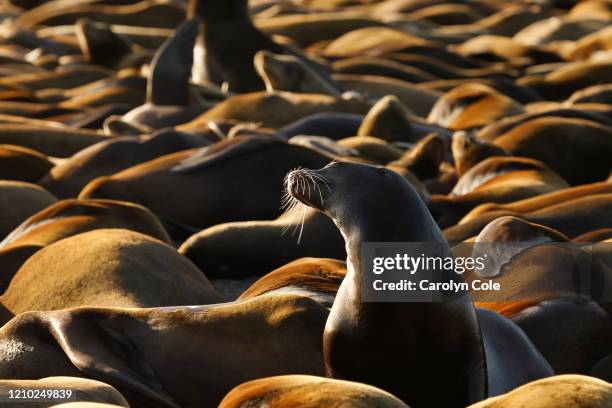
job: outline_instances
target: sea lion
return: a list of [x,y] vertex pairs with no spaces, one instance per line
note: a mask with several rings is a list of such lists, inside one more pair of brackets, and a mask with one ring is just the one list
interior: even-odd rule
[[[144,205],[165,221],[175,222],[198,228],[204,228],[224,222],[257,219],[273,219],[280,215],[279,204],[283,192],[278,188],[286,172],[298,166],[325,165],[331,158],[313,150],[287,143],[272,136],[260,136],[246,137],[242,136],[223,141],[205,148],[188,150],[167,155],[112,175],[98,178],[89,183],[80,194],[79,198],[107,198],[136,202]],[[240,179],[240,187],[228,191],[226,181]],[[234,205],[248,201],[249,205]]]
[[146,103],[126,113],[119,119],[109,119],[105,125],[115,133],[121,128],[119,121],[126,122],[123,126],[150,129],[154,130],[173,126],[187,122],[195,118],[213,106],[212,102],[205,101],[191,105],[192,99],[189,84],[193,63],[193,51],[200,21],[195,18],[181,24],[174,33],[156,52],[150,66],[147,81],[147,92]]
[[445,229],[444,234],[450,242],[461,242],[476,235],[491,221],[501,216],[510,215],[517,215],[530,222],[541,224],[554,229],[571,238],[598,229],[612,227],[612,220],[609,215],[612,202],[612,194],[595,194],[547,206],[538,210],[519,214],[506,210],[492,211],[479,215],[468,221]]
[[333,62],[331,66],[334,72],[342,74],[349,74],[370,75],[383,76],[415,83],[438,80],[436,76],[424,70],[387,59],[379,57],[352,57]]
[[171,129],[165,129],[157,132],[150,136],[113,138],[96,144],[82,150],[55,167],[44,177],[40,181],[40,185],[62,198],[76,197],[87,184],[98,177],[111,175],[131,167],[171,153],[206,146],[210,144],[206,139],[183,132],[178,132]]
[[[213,226],[193,235],[180,246],[179,252],[191,260],[212,279],[227,278],[240,278],[263,275],[297,259],[305,257],[312,257],[342,259],[346,257],[343,240],[338,230],[329,218],[308,207],[299,211],[289,211],[273,221],[251,221],[227,223]],[[242,253],[241,257],[236,257],[235,253]]]
[[[233,92],[241,93],[260,90],[264,88],[263,82],[255,70],[253,60],[256,53],[261,50],[266,50],[279,54],[285,53],[285,49],[264,34],[254,26],[249,17],[246,0],[219,1],[193,0],[189,2],[188,18],[198,16],[202,22],[201,34],[196,44],[196,55],[201,54],[205,48],[205,56],[203,61],[196,61],[195,69],[198,74],[196,79],[205,79],[220,85],[224,82],[228,82],[228,88]],[[235,44],[240,44],[240,50],[235,50]]]
[[472,83],[459,86],[441,96],[431,109],[427,120],[453,130],[467,129],[484,126],[504,117],[520,114],[524,112],[522,107],[519,103],[487,86],[476,83]]
[[179,305],[202,305],[221,302],[223,298],[215,291],[209,281],[194,265],[163,243],[143,234],[121,229],[99,229],[70,237],[46,246],[29,258],[14,276],[0,300],[5,309],[14,315],[33,310],[55,310],[81,306],[124,307],[140,308]]
[[303,135],[313,135],[327,137],[336,140],[353,136],[357,134],[363,119],[363,115],[336,113],[315,113],[315,114],[304,117],[277,130],[277,135],[289,139],[294,136]]
[[361,56],[365,55],[372,56],[376,56],[395,51],[400,51],[408,47],[416,45],[423,46],[431,45],[432,43],[416,36],[388,27],[367,27],[351,31],[331,41],[322,51],[322,55],[326,57],[333,57],[337,58],[342,57]]
[[438,176],[440,167],[446,156],[446,141],[436,133],[432,133],[419,141],[414,147],[410,149],[399,159],[388,164],[389,168],[393,169],[397,166],[406,168],[421,180],[425,180],[432,179]]
[[[572,185],[582,184],[604,180],[609,176],[612,169],[612,163],[609,159],[612,155],[612,128],[588,121],[579,119],[542,117],[527,122],[514,128],[495,140],[494,144],[513,155],[527,157],[542,161],[555,171]],[[555,145],[556,149],[549,149],[550,145]]]
[[48,172],[54,165],[46,156],[34,150],[19,146],[11,145],[0,145],[0,179],[7,180],[11,180],[29,182],[36,182]]
[[380,408],[409,408],[404,403],[389,393],[375,387],[360,383],[311,376],[297,375],[264,378],[244,383],[230,391],[220,403],[219,408],[235,408],[247,406],[254,408],[268,407],[273,408],[286,408],[298,406],[305,408],[316,408],[324,406],[339,406],[357,408],[365,407]]
[[358,156],[366,160],[371,163],[384,164],[397,160],[401,157],[403,153],[401,149],[382,139],[376,137],[366,136],[357,136],[339,140],[338,143],[343,146],[356,150],[358,152]]
[[[450,253],[450,248],[418,195],[398,174],[384,168],[350,163],[333,163],[320,170],[297,170],[288,174],[286,188],[297,201],[321,211],[333,219],[345,238],[347,251],[347,274],[334,301],[324,332],[324,355],[327,374],[332,377],[359,381],[378,386],[414,406],[461,406],[489,395],[501,393],[531,379],[549,375],[552,371],[523,333],[517,327],[495,313],[482,311],[477,314],[471,302],[450,299],[431,303],[414,303],[362,302],[360,256],[362,242],[438,242],[444,253]],[[524,366],[513,364],[497,349],[490,347],[491,342],[501,341],[496,347],[510,348],[510,337],[533,371],[528,374]],[[413,367],[419,374],[401,378],[392,374],[402,370],[407,366]],[[406,344],[416,344],[415,333],[422,339],[427,333],[427,343],[418,342],[418,350],[405,348]],[[402,211],[389,211],[389,194]],[[452,323],[453,342],[447,341],[442,329],[446,334]],[[430,320],[444,319],[448,324],[442,328]],[[446,393],[430,392],[443,384]],[[389,335],[380,336],[379,329],[382,324]],[[446,368],[442,374],[437,368],[437,361]],[[462,279],[452,272],[449,279]],[[402,321],[402,325],[394,325],[397,319]]]
[[572,46],[565,50],[564,54],[568,60],[586,60],[600,52],[606,52],[611,48],[612,28],[608,26],[598,31],[583,37],[570,45]]
[[591,370],[590,375],[604,380],[608,382],[612,381],[612,355],[610,355],[598,362]]
[[503,210],[519,213],[525,213],[534,211],[575,199],[591,195],[599,194],[612,193],[612,183],[606,182],[598,182],[565,189],[505,204],[486,203],[478,206],[468,213],[459,223],[463,223],[467,222],[481,214],[492,211]]
[[541,45],[558,41],[575,41],[608,25],[604,21],[581,19],[573,19],[569,16],[562,16],[560,17],[555,17],[538,21],[524,28],[515,34],[513,38],[518,42],[525,45]]
[[573,242],[579,242],[592,243],[606,241],[612,239],[612,228],[600,228],[574,237]]
[[[129,40],[113,32],[110,25],[85,19],[79,19],[75,25],[77,38],[83,55],[86,61],[95,64],[112,68],[123,68],[137,62],[141,62],[151,55],[139,56],[141,61],[135,60],[135,55],[139,50],[133,46]],[[131,61],[126,58],[129,57]]]
[[211,121],[232,119],[244,122],[256,122],[267,128],[279,128],[285,126],[305,117],[318,113],[329,113],[366,114],[370,107],[368,103],[356,100],[348,100],[327,95],[315,94],[300,94],[284,92],[275,92],[271,94],[266,92],[257,92],[248,94],[236,95],[226,99],[195,119],[183,125],[177,126],[178,130],[189,130],[200,127]]
[[[56,375],[86,376],[113,385],[134,406],[186,407],[217,406],[226,393],[236,386],[247,381],[275,375],[294,374],[323,375],[322,346],[322,332],[328,312],[324,307],[308,298],[292,295],[269,295],[235,303],[217,305],[144,309],[82,308],[48,312],[32,312],[19,315],[0,329],[0,344],[13,345],[14,352],[0,356],[0,375],[4,378],[39,378]],[[198,368],[206,367],[215,374],[206,374]],[[179,343],[181,352],[166,352],[175,349]]]
[[295,56],[291,55],[282,55],[274,54],[268,51],[258,51],[254,57],[255,69],[264,82],[265,88],[268,92],[279,91],[302,93],[317,93],[330,95],[338,97],[342,97],[342,93],[338,86],[329,79],[320,74]]
[[528,383],[504,395],[488,399],[468,407],[469,408],[494,408],[498,407],[517,408],[524,406],[535,408],[603,408],[612,404],[612,386],[607,382],[591,377],[580,375],[559,375]]
[[254,283],[239,296],[238,300],[248,299],[266,294],[277,293],[294,293],[312,298],[327,307],[331,307],[336,293],[340,284],[346,273],[346,263],[335,259],[323,258],[300,258],[285,265],[265,275]]
[[357,136],[371,136],[383,139],[389,141],[395,141],[414,142],[411,123],[409,119],[411,112],[396,96],[389,95],[384,97],[374,104],[368,113],[364,118],[357,132]]
[[449,227],[457,222],[477,205],[490,202],[501,203],[506,203],[563,189],[568,188],[568,183],[543,163],[535,160],[510,156],[495,156],[484,160],[469,170],[460,178],[448,196],[432,195],[428,205],[429,209],[442,228]]
[[3,209],[0,217],[0,237],[4,238],[7,235],[23,221],[35,213],[56,202],[57,198],[41,187],[36,185],[24,182],[0,180],[0,207]]
[[[6,398],[10,391],[15,394],[20,391],[33,390],[47,390],[52,392],[54,390],[63,390],[72,392],[69,398],[63,393],[64,398],[47,398],[52,402],[46,402],[46,406],[55,402],[59,404],[63,400],[101,403],[101,405],[112,404],[113,407],[129,407],[128,403],[122,395],[110,385],[101,382],[83,378],[71,377],[49,377],[36,380],[0,380],[0,394]],[[31,406],[40,406],[36,403],[30,402],[21,403],[16,400],[11,402],[12,406],[18,407],[30,405]]]
[[122,228],[146,234],[163,242],[171,244],[170,238],[160,223],[146,208],[130,203],[105,200],[63,200],[51,205],[27,219],[0,242],[0,270],[2,274],[0,280],[0,291],[4,291],[13,276],[26,260],[43,247],[73,235],[96,229],[111,228]]
[[471,133],[463,131],[458,131],[453,136],[451,147],[452,154],[456,170],[459,177],[463,176],[467,171],[485,159],[495,156],[506,156],[509,154],[499,147],[485,142],[480,141]]
[[612,104],[612,84],[606,84],[602,85],[595,85],[575,92],[565,101],[569,104],[592,103],[597,103]]
[[611,68],[611,62],[604,60],[597,61],[579,61],[567,64],[543,77],[537,76],[526,76],[519,79],[518,84],[533,90],[548,100],[556,101],[560,101],[570,97],[572,93],[590,86],[603,83],[608,83],[612,81]]
[[0,144],[10,144],[32,149],[44,154],[57,157],[68,157],[89,146],[108,139],[109,138],[101,134],[96,131],[84,129],[73,129],[63,126],[49,126],[14,124],[0,124]]

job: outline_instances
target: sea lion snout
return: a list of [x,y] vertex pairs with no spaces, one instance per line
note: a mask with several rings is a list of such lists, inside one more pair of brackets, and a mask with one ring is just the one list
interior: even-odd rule
[[302,203],[321,211],[325,211],[325,200],[331,189],[329,182],[326,178],[320,175],[318,171],[306,169],[296,169],[287,174],[285,181],[285,189],[288,194]]

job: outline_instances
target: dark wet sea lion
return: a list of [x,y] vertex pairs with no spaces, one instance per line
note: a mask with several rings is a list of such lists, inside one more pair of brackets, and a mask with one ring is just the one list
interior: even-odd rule
[[[265,274],[299,258],[308,257],[324,257],[338,259],[345,259],[344,242],[339,232],[331,220],[322,214],[309,208],[299,212],[289,212],[272,221],[254,221],[236,222],[216,225],[193,235],[179,248],[179,252],[187,257],[206,273],[209,278],[238,278]],[[239,252],[243,255],[239,257],[234,256]]]
[[93,21],[86,19],[82,19],[77,21],[75,25],[77,37],[81,49],[86,61],[99,65],[114,68],[121,67],[126,57],[131,55],[135,51],[129,41],[113,32],[108,24]]
[[[0,375],[4,378],[38,378],[57,375],[83,376],[105,382],[116,388],[132,406],[187,408],[217,405],[232,388],[246,381],[269,376],[298,373],[323,376],[321,333],[328,313],[326,309],[310,299],[293,295],[270,295],[236,303],[205,306],[140,309],[116,309],[82,308],[61,311],[28,313],[20,315],[0,329],[0,342],[14,345],[14,352],[0,357]],[[214,375],[203,374],[200,367],[208,367]],[[180,345],[181,352],[167,353]]]
[[468,407],[469,408],[495,408],[499,407],[516,408],[527,406],[534,408],[556,408],[560,407],[575,408],[604,408],[612,404],[612,386],[607,382],[583,375],[560,375],[531,382],[503,395],[488,399]]
[[394,165],[407,168],[421,180],[426,180],[434,178],[438,176],[440,166],[446,157],[447,144],[445,139],[435,133],[433,133],[418,141],[416,145],[405,153],[395,162],[389,163],[389,167],[394,169]]
[[121,229],[99,229],[70,237],[46,246],[28,259],[15,275],[0,299],[0,303],[10,312],[15,315],[34,310],[54,310],[85,306],[118,307],[128,307],[137,308],[182,305],[202,305],[221,302],[223,298],[213,288],[209,281],[194,265],[168,245],[145,235]]
[[[273,219],[280,215],[279,204],[283,193],[279,187],[284,176],[290,169],[300,166],[314,166],[327,164],[332,159],[311,149],[289,144],[272,136],[257,136],[228,139],[205,148],[188,150],[167,155],[146,163],[141,164],[110,176],[101,177],[89,183],[80,194],[80,198],[111,198],[143,204],[161,218],[198,228],[204,228],[224,222],[257,219]],[[240,180],[239,188],[227,189],[226,180]],[[237,205],[247,201],[248,205]]]
[[[256,51],[265,50],[281,54],[285,53],[284,48],[273,41],[254,26],[249,17],[246,0],[191,0],[189,6],[188,17],[198,16],[202,22],[201,36],[198,40],[197,48],[205,49],[204,67],[198,67],[201,78],[219,84],[227,82],[231,91],[241,93],[263,89],[263,82],[254,70],[253,61]],[[239,43],[240,50],[233,48]]]
[[23,221],[32,215],[57,201],[56,197],[41,187],[33,184],[15,181],[8,181],[0,180],[0,206],[2,210],[0,217],[0,236],[3,239],[7,235]]
[[239,296],[238,300],[248,299],[266,294],[279,293],[293,293],[311,298],[319,302],[327,307],[331,307],[336,293],[346,273],[346,263],[335,259],[321,258],[300,258],[285,265],[265,275],[254,283]]
[[317,113],[302,118],[277,130],[277,134],[282,137],[288,139],[294,136],[303,135],[311,135],[327,137],[336,140],[356,135],[363,119],[363,115],[336,113]]
[[[101,382],[83,378],[73,377],[48,377],[35,380],[0,380],[0,393],[7,396],[11,390],[14,393],[21,391],[27,392],[27,390],[47,390],[51,392],[54,390],[61,390],[72,391],[72,395],[67,399],[74,404],[78,402],[87,402],[103,404],[113,404],[112,407],[129,407],[128,403],[122,395],[115,389],[109,385]],[[22,406],[20,403],[16,402],[11,404],[16,407]],[[45,405],[49,406],[49,402]]]
[[[450,253],[450,248],[418,195],[399,175],[385,168],[347,163],[335,163],[317,171],[295,170],[288,175],[286,187],[297,200],[321,211],[334,220],[346,241],[348,271],[334,302],[324,331],[324,351],[326,370],[328,376],[366,382],[391,392],[407,403],[417,405],[461,406],[493,394],[498,394],[538,377],[549,375],[552,371],[518,328],[497,314],[485,311],[477,312],[469,301],[455,300],[427,303],[390,303],[362,302],[360,258],[361,242],[438,242],[445,253]],[[502,349],[518,347],[512,351],[522,354],[533,371],[527,375],[524,364],[518,367],[505,358],[503,353],[491,347],[493,341]],[[447,341],[448,325],[443,328],[428,319],[452,321],[453,342]],[[407,366],[415,370],[415,376],[399,377],[393,375]],[[415,340],[415,334],[429,336],[426,343]],[[429,392],[442,384],[446,391],[442,394]],[[307,194],[319,184],[321,194]],[[389,211],[390,204],[401,206],[401,211]],[[437,359],[445,368],[443,376],[437,368]],[[384,327],[388,335],[380,336],[380,327]],[[393,201],[380,199],[393,194]],[[458,275],[450,273],[450,279],[460,279]],[[418,350],[404,347],[412,343]],[[402,325],[391,324],[401,319]],[[299,188],[304,182],[309,188]],[[349,182],[360,179],[360,183]]]
[[254,408],[288,408],[298,406],[304,408],[316,408],[324,406],[362,407],[381,408],[406,408],[408,406],[392,395],[382,390],[365,384],[319,377],[298,375],[263,378],[242,384],[230,391],[220,403],[219,408],[235,408],[248,406]]
[[46,156],[34,150],[19,146],[11,145],[0,145],[0,179],[7,180],[11,180],[29,182],[36,182],[48,172],[54,165]]
[[111,139],[94,145],[80,151],[62,163],[53,168],[39,183],[60,198],[76,197],[87,184],[98,177],[111,175],[128,168],[154,159],[164,155],[180,151],[205,146],[209,144],[205,139],[185,133],[166,129],[158,132],[149,137],[124,137]]
[[[526,122],[516,127],[495,140],[493,144],[514,155],[528,157],[542,161],[549,166],[572,185],[581,184],[605,180],[609,176],[612,169],[612,128],[585,120],[564,118],[544,117]],[[557,147],[550,150],[551,144]]]

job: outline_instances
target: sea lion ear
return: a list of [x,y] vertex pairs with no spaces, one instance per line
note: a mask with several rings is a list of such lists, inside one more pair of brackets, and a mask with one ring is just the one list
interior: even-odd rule
[[129,400],[130,390],[141,399],[144,406],[160,405],[165,406],[178,407],[171,397],[164,389],[154,371],[130,337],[130,333],[137,332],[140,322],[131,317],[109,313],[102,313],[96,309],[78,309],[47,314],[51,334],[72,364],[89,377],[111,384],[125,394]]
[[165,41],[155,54],[151,63],[147,84],[147,102],[156,105],[165,105],[186,106],[190,104],[189,91],[189,85],[194,59],[194,48],[201,20],[197,17],[184,22],[177,28],[172,37]]
[[95,64],[109,67],[115,67],[124,57],[129,56],[132,52],[132,45],[129,41],[113,32],[108,24],[92,21],[88,19],[79,19],[75,24],[76,32],[79,45],[83,54],[87,60]]
[[152,129],[144,126],[128,122],[123,120],[121,116],[117,115],[112,115],[107,118],[104,122],[103,127],[104,133],[110,136],[138,136],[144,134],[152,133]]

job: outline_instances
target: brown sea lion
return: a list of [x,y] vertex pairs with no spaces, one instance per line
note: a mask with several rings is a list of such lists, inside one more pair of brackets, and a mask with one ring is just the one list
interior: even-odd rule
[[460,178],[448,196],[433,195],[428,203],[429,208],[436,220],[442,228],[449,227],[457,222],[477,205],[490,202],[501,203],[506,203],[567,188],[569,184],[543,163],[535,160],[518,157],[511,157],[494,156],[483,161],[470,169]]
[[538,21],[524,28],[515,34],[513,38],[518,42],[525,45],[541,45],[558,41],[575,41],[604,27],[607,25],[605,21],[585,19],[573,19],[569,16],[562,16],[560,17],[555,17]]
[[345,11],[322,12],[310,10],[306,13],[300,14],[292,14],[268,18],[264,18],[258,19],[255,23],[258,28],[267,35],[278,35],[290,38],[296,42],[300,47],[307,47],[318,42],[328,40],[332,40],[353,30],[369,27],[384,26],[386,25],[382,22],[372,18],[366,14],[357,12]]
[[428,81],[433,81],[439,78],[424,70],[387,59],[379,57],[352,57],[333,62],[332,67],[335,72],[343,74],[352,74],[369,75],[384,76],[410,82],[416,83]]
[[507,215],[516,215],[530,222],[541,224],[554,229],[571,238],[598,229],[612,227],[612,218],[610,218],[610,209],[612,205],[612,194],[596,194],[550,205],[535,211],[518,214],[507,210],[491,211],[477,216],[466,222],[445,229],[444,234],[450,242],[461,242],[476,235],[490,222],[496,218]]
[[136,232],[120,229],[99,229],[70,237],[46,246],[27,260],[15,275],[0,300],[5,309],[15,315],[34,310],[53,310],[84,306],[119,307],[131,307],[136,308],[181,305],[202,305],[221,302],[223,298],[217,294],[208,280],[193,264],[160,241]]
[[566,64],[543,77],[537,76],[526,76],[519,79],[518,84],[533,90],[548,100],[556,101],[560,101],[570,97],[572,93],[589,86],[612,82],[611,66],[612,64],[604,59],[600,61],[580,61],[569,64]]
[[293,293],[309,297],[330,308],[340,284],[346,273],[346,263],[335,259],[323,258],[300,258],[285,265],[267,274],[258,280],[240,295],[238,300],[243,300],[266,294],[277,293]]
[[[514,325],[497,314],[485,311],[476,312],[471,302],[457,299],[423,303],[363,302],[360,256],[362,242],[438,242],[446,253],[450,253],[447,243],[415,191],[398,175],[384,168],[350,163],[335,163],[320,170],[295,170],[288,175],[286,186],[296,200],[321,211],[333,219],[345,238],[347,250],[347,274],[334,301],[324,332],[324,355],[327,375],[334,377],[366,382],[390,392],[412,405],[461,406],[492,394],[498,394],[538,377],[549,375],[553,372],[522,332]],[[520,366],[512,363],[500,350],[508,347],[518,347],[511,352],[521,353],[525,359]],[[447,323],[452,324],[453,341],[447,341],[448,324],[442,328],[428,319],[435,317],[436,321],[448,315]],[[310,195],[298,187],[303,182],[315,188],[321,182],[321,194]],[[392,374],[403,370],[407,365],[416,370],[415,375],[398,377]],[[428,341],[424,344],[414,338],[416,332],[420,338],[427,335]],[[431,393],[442,383],[446,393]],[[423,269],[429,280],[441,279]],[[437,360],[445,367],[443,376],[437,368]],[[379,329],[386,326],[388,335],[380,336]],[[414,344],[419,349],[405,348],[406,344]],[[462,279],[452,272],[447,278]],[[390,206],[397,206],[402,210],[390,211]],[[403,325],[393,325],[399,318]],[[499,348],[490,347],[496,341]],[[526,366],[534,371],[524,372]],[[393,196],[393,200],[381,198]]]
[[[295,374],[323,375],[322,346],[322,332],[328,312],[323,306],[307,298],[293,295],[269,295],[231,304],[145,309],[116,309],[82,308],[49,312],[33,312],[20,315],[0,329],[0,344],[13,345],[13,353],[0,355],[0,373],[3,378],[38,378],[57,375],[84,376],[108,383],[120,391],[132,406],[187,408],[217,405],[232,388],[247,381],[274,375]],[[203,374],[202,366],[214,374]],[[166,352],[175,349],[180,344],[180,352]]]
[[0,143],[20,146],[32,149],[44,154],[57,157],[68,157],[81,150],[94,144],[108,139],[109,138],[96,131],[83,129],[73,129],[62,126],[51,127],[35,125],[19,124],[0,124]]
[[27,219],[0,242],[0,270],[2,274],[0,280],[0,291],[4,291],[12,277],[27,259],[33,254],[45,246],[71,236],[95,229],[112,228],[122,228],[146,234],[163,242],[171,244],[170,238],[160,223],[146,208],[130,203],[105,200],[63,200],[49,206]]
[[360,157],[372,163],[385,164],[399,159],[402,155],[403,151],[390,143],[380,138],[368,136],[356,136],[339,140],[338,143],[343,146],[356,150]]
[[85,18],[106,23],[161,28],[174,28],[184,19],[185,15],[184,7],[168,2],[156,0],[152,1],[139,1],[128,4],[107,4],[94,2],[74,3],[67,1],[62,1],[51,6],[47,3],[21,14],[15,21],[18,26],[26,28],[39,25],[45,25],[49,26],[67,24],[73,24],[81,18]]
[[586,36],[577,41],[572,43],[564,53],[568,60],[586,60],[600,52],[606,52],[612,48],[612,27],[607,27]]
[[509,203],[502,204],[490,203],[481,204],[468,213],[459,223],[464,223],[484,213],[492,211],[502,210],[520,213],[526,213],[538,210],[564,202],[591,195],[612,193],[612,183],[606,182],[598,182],[565,189]]
[[263,378],[248,382],[235,388],[227,394],[220,404],[219,408],[235,408],[247,406],[254,408],[287,408],[291,407],[316,408],[324,406],[340,406],[348,408],[407,408],[407,405],[392,395],[380,389],[365,384],[319,377],[298,375]]
[[149,136],[115,138],[98,143],[82,150],[53,168],[45,177],[40,180],[41,185],[59,197],[63,198],[76,197],[87,184],[98,177],[111,175],[128,168],[154,159],[164,155],[184,150],[207,146],[209,142],[205,139],[182,132],[166,129]]
[[414,142],[411,123],[409,118],[412,112],[394,95],[389,95],[382,98],[375,104],[372,107],[368,113],[364,118],[357,132],[357,136],[371,136],[383,139],[389,141],[397,141]]
[[[15,407],[48,407],[56,403],[60,403],[63,401],[77,401],[99,403],[102,405],[110,404],[114,407],[129,407],[128,403],[122,395],[110,385],[101,382],[83,378],[71,377],[49,377],[36,380],[0,380],[0,393],[3,397],[8,399],[11,394],[17,395],[21,392],[27,392],[27,390],[43,390],[51,392],[51,398],[40,398],[47,401],[38,403],[34,401],[20,402],[18,398],[8,402]],[[53,395],[57,389],[57,398],[53,398]],[[69,397],[66,391],[70,392]]]
[[418,21],[422,20],[442,25],[458,25],[475,23],[484,17],[484,14],[480,13],[479,10],[469,5],[461,4],[447,4],[439,4],[421,8],[409,14],[409,17]]
[[48,172],[54,165],[46,156],[34,150],[19,146],[11,145],[0,145],[0,179],[30,182],[36,182]]
[[[167,155],[146,163],[141,164],[110,176],[98,178],[88,184],[80,194],[79,198],[108,198],[136,202],[144,205],[165,221],[173,221],[193,227],[204,228],[224,222],[255,219],[273,219],[280,215],[279,204],[283,193],[279,187],[286,172],[298,166],[322,165],[329,162],[331,158],[313,150],[287,143],[272,136],[253,136],[228,139],[205,148],[188,150]],[[239,187],[227,190],[227,180],[240,180]],[[234,205],[248,201],[249,205]]]
[[468,129],[476,127],[481,127],[504,117],[523,113],[523,108],[519,103],[485,85],[474,83],[459,86],[440,97],[429,113],[428,120],[439,125],[454,130]]
[[324,49],[322,55],[329,57],[348,57],[360,55],[376,56],[395,51],[399,51],[405,48],[416,45],[423,46],[431,45],[432,43],[410,34],[401,31],[386,27],[367,27],[349,32],[331,41]]
[[606,84],[602,85],[597,85],[586,88],[578,91],[574,93],[565,101],[569,104],[584,103],[595,103],[612,104],[612,84]]
[[536,47],[523,45],[511,38],[497,35],[482,35],[473,38],[461,44],[454,47],[455,51],[464,56],[468,56],[495,61],[496,60],[506,61],[516,66],[516,59],[522,58],[526,59],[525,65],[529,65],[560,62],[562,61],[561,57],[552,52]]
[[603,408],[612,404],[612,386],[607,382],[591,377],[579,375],[560,375],[531,382],[516,389],[504,395],[488,399],[470,406],[467,408],[495,408],[499,407],[516,408],[527,406],[534,408]]
[[592,243],[604,241],[612,239],[612,228],[600,228],[580,235],[573,238],[573,242],[579,242]]
[[507,156],[508,154],[500,147],[477,140],[471,133],[463,131],[458,131],[453,136],[451,147],[452,154],[456,170],[459,177],[463,176],[467,171],[485,159],[495,156]]
[[[497,146],[513,155],[533,158],[542,161],[555,171],[572,185],[581,184],[605,180],[609,176],[612,169],[612,161],[609,160],[612,155],[612,128],[581,119],[542,117],[527,122],[514,128],[492,142]],[[549,148],[554,145],[554,149]]]
[[343,113],[366,114],[370,107],[368,103],[355,100],[346,100],[328,95],[312,94],[301,94],[282,92],[275,92],[271,94],[266,92],[253,93],[233,96],[220,103],[192,121],[183,125],[177,126],[178,130],[189,130],[200,127],[211,121],[233,119],[244,122],[256,122],[267,128],[279,128],[305,117],[317,113],[334,112]]
[[0,237],[4,238],[7,235],[23,221],[35,213],[56,202],[57,198],[43,188],[36,185],[24,182],[0,180],[0,206],[2,210],[0,217]]
[[83,66],[79,67],[66,68],[46,73],[28,73],[11,76],[6,76],[0,79],[0,84],[16,84],[31,90],[39,91],[48,88],[58,88],[65,89],[74,88],[98,80],[108,77],[111,73],[109,70],[93,66]]

